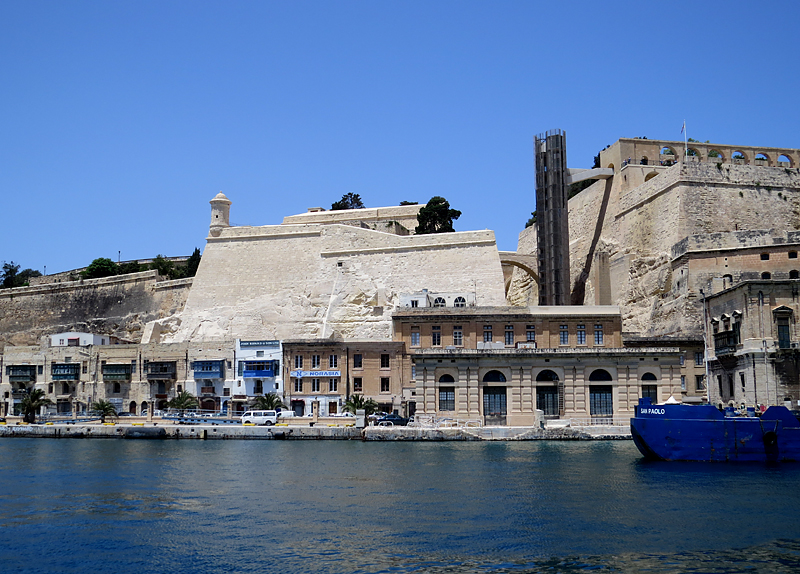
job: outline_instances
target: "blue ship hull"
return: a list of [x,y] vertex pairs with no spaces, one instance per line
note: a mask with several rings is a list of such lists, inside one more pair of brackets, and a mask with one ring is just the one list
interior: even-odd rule
[[635,415],[631,420],[631,433],[636,446],[646,458],[656,460],[773,462],[800,461],[800,422],[787,408],[780,406],[770,407],[760,418],[726,416],[712,405],[652,405],[649,399],[640,399]]

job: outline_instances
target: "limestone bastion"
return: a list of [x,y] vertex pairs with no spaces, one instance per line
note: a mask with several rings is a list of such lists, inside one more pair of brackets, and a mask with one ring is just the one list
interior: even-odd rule
[[426,235],[398,234],[398,230],[408,230],[421,206],[409,206],[324,212],[319,210],[287,218],[282,225],[235,227],[228,226],[229,201],[220,193],[212,202],[212,224],[203,256],[182,312],[150,322],[145,329],[142,343],[199,341],[232,338],[277,339],[300,338],[391,340],[391,314],[399,304],[400,295],[422,291],[474,293],[476,306],[505,306],[504,277],[493,231],[460,232]]

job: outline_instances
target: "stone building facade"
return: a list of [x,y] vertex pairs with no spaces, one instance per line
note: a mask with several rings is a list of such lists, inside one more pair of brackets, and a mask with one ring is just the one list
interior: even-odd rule
[[800,333],[797,322],[800,311],[800,280],[747,280],[707,297],[705,326],[709,345],[709,393],[712,404],[741,406],[785,404],[791,408],[800,408]]
[[533,425],[539,409],[548,418],[572,418],[588,422],[625,424],[640,396],[648,396],[659,402],[680,394],[680,350],[654,347],[626,348],[622,346],[620,313],[617,307],[558,306],[519,308],[440,308],[404,309],[394,314],[395,340],[403,342],[411,355],[416,415],[472,421],[477,424]]

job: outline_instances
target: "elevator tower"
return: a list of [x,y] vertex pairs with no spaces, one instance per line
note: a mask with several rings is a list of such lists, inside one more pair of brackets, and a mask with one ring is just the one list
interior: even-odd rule
[[570,284],[569,241],[567,193],[566,134],[557,128],[534,137],[534,150],[536,174],[536,224],[537,234],[539,285],[539,305],[570,305]]

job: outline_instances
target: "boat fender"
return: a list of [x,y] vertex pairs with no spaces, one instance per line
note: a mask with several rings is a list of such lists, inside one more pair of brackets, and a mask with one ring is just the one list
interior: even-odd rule
[[772,448],[777,445],[778,437],[776,432],[772,431],[768,431],[764,433],[762,438],[764,445],[768,448]]

